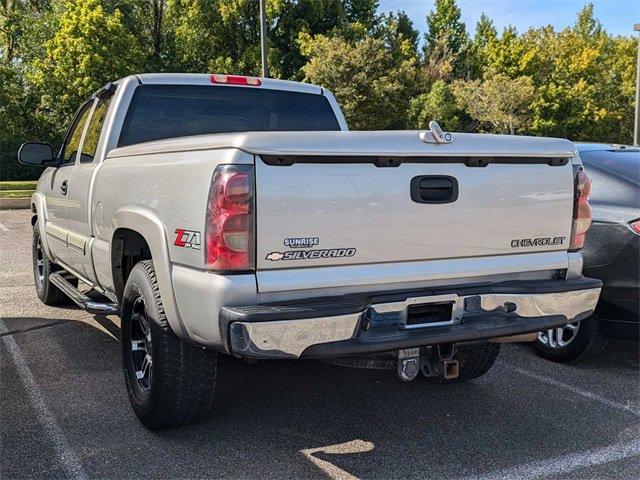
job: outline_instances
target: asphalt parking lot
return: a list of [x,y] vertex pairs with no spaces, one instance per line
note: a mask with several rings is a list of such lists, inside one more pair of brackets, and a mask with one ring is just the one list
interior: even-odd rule
[[49,308],[41,304],[35,294],[31,269],[31,240],[29,211],[0,211],[0,479],[25,478],[467,478],[514,479],[537,478],[640,478],[640,373],[638,345],[615,342],[596,360],[568,365],[556,365],[535,357],[526,345],[504,346],[498,364],[484,377],[463,385],[438,386],[422,381],[402,383],[391,372],[352,369],[314,361],[246,363],[228,358],[221,359],[214,412],[206,422],[188,428],[152,433],[140,426],[130,409],[120,369],[118,318],[93,316],[75,308]]

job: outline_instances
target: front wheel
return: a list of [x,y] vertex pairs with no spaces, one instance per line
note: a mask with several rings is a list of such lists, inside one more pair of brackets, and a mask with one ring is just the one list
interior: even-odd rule
[[142,424],[151,429],[169,428],[187,425],[205,417],[211,409],[214,394],[217,363],[217,354],[181,340],[173,333],[165,315],[152,260],[146,260],[138,263],[131,271],[123,293],[121,330],[123,367],[126,386],[132,407]]
[[[37,296],[44,304],[50,306],[63,305],[71,303],[68,297],[54,285],[50,281],[50,275],[62,268],[50,260],[42,244],[42,238],[38,223],[33,227],[32,261],[34,280]],[[77,280],[72,280],[71,283],[77,286]]]
[[543,358],[557,362],[568,362],[579,358],[586,359],[594,358],[601,353],[606,346],[607,340],[601,333],[597,317],[592,316],[587,319],[552,329],[540,332],[534,346],[536,353]]

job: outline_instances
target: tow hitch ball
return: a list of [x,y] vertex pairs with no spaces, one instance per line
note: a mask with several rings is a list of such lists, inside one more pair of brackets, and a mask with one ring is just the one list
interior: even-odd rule
[[400,379],[404,381],[413,381],[420,371],[426,377],[442,376],[446,379],[453,379],[458,377],[459,373],[459,364],[457,360],[453,359],[455,352],[454,344],[445,344],[422,348],[414,348],[398,350],[397,361],[397,373]]

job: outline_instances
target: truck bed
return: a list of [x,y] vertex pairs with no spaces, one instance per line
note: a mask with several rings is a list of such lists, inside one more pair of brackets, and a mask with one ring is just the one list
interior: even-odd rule
[[[433,265],[433,279],[447,273],[465,276],[472,270],[479,274],[529,271],[528,264],[548,267],[565,263],[571,229],[573,206],[573,171],[570,159],[575,156],[573,143],[560,139],[495,135],[453,134],[451,144],[432,144],[421,142],[417,131],[380,132],[257,132],[204,135],[150,142],[112,150],[108,158],[151,155],[165,157],[179,152],[182,159],[196,154],[201,159],[204,151],[239,151],[250,155],[255,165],[256,266],[260,291],[273,290],[272,281],[259,272],[317,267],[388,265],[398,272],[413,270],[411,277],[404,275],[394,281],[410,281],[417,277],[431,280],[429,264]],[[444,178],[455,184],[456,197],[434,202],[417,200],[411,186],[425,177],[428,194],[431,180]],[[492,269],[491,265],[506,265],[505,269]],[[295,271],[291,279],[305,272]]]

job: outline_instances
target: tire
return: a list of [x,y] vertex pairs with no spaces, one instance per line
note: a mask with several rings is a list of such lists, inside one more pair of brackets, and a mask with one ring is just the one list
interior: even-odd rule
[[153,263],[150,259],[137,263],[130,273],[123,293],[121,335],[123,369],[127,391],[133,410],[143,425],[152,430],[185,426],[203,418],[209,413],[213,401],[218,354],[179,340],[168,324],[158,286]]
[[501,347],[500,343],[488,343],[477,345],[460,346],[453,358],[459,362],[459,374],[457,378],[451,379],[446,379],[442,376],[426,377],[428,381],[439,384],[462,383],[480,377],[489,371],[495,362],[499,354]]
[[[567,328],[576,329],[573,337],[566,344],[561,346],[555,341],[552,346],[549,341],[549,331],[539,333],[538,338],[533,345],[534,349],[539,356],[548,360],[561,363],[573,361],[579,358],[582,360],[592,359],[596,357],[603,351],[607,344],[607,340],[600,331],[599,324],[597,317],[593,316],[573,324],[569,324],[562,328],[569,329]],[[558,335],[556,331],[555,335],[556,339]]]
[[70,299],[60,290],[50,282],[49,278],[51,274],[62,269],[62,268],[49,259],[42,245],[42,239],[37,222],[33,229],[32,262],[34,279],[37,296],[45,305],[51,306],[66,305],[72,303]]

